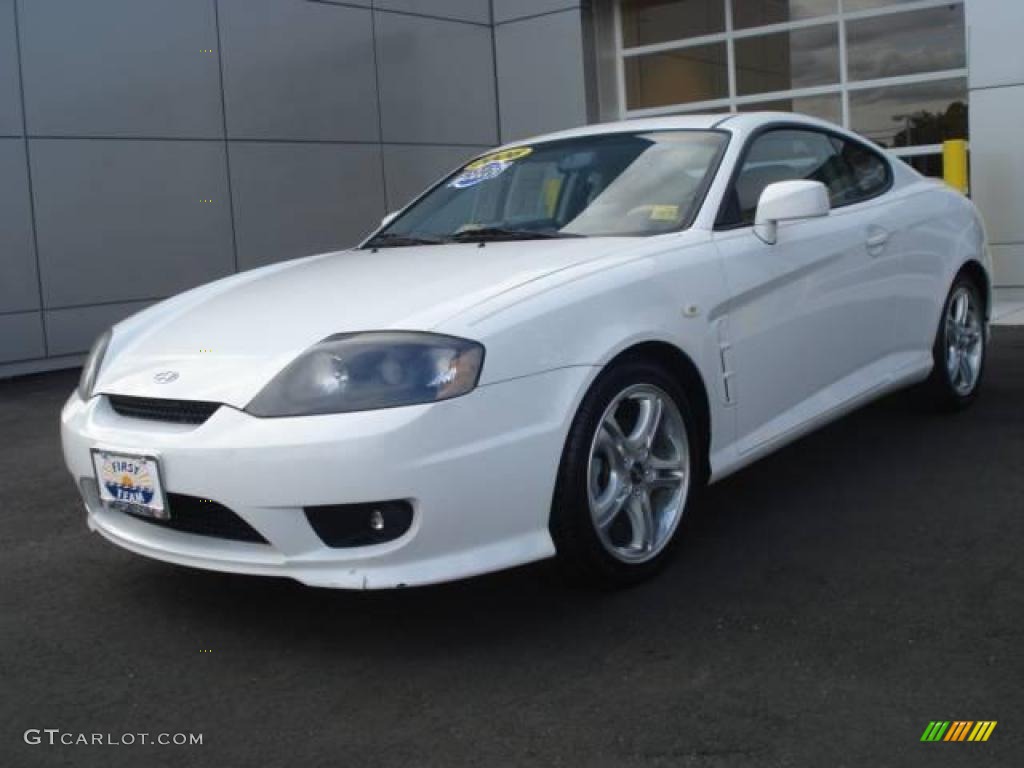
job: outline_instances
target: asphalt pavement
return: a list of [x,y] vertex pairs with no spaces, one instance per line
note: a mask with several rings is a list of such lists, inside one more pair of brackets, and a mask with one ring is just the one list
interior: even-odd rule
[[[0,766],[440,766],[1020,766],[1024,759],[1024,328],[997,328],[982,397],[966,414],[933,415],[899,394],[858,412],[709,489],[672,566],[655,581],[627,591],[600,594],[565,585],[549,562],[442,587],[367,594],[309,589],[288,581],[205,573],[138,558],[91,534],[59,451],[58,412],[77,375],[67,371],[0,382]],[[202,734],[202,745],[48,745],[44,728],[67,734]],[[998,721],[987,743],[921,743],[921,735],[932,720]],[[24,742],[29,729],[40,730],[41,745]]]

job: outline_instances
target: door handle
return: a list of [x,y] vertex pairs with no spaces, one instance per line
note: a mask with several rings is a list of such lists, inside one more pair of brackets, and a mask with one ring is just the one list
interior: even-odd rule
[[889,241],[889,233],[884,230],[876,229],[871,232],[866,240],[866,246],[869,253],[874,256],[879,255]]

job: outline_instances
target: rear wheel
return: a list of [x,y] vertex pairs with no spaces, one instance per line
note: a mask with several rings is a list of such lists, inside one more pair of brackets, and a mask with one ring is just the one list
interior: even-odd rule
[[684,389],[661,368],[642,359],[624,361],[600,376],[584,399],[574,420],[561,462],[551,518],[551,531],[561,563],[572,575],[593,585],[624,586],[650,577],[667,562],[699,476],[695,469],[702,466],[702,446]]
[[946,301],[933,348],[934,367],[924,386],[933,403],[943,409],[959,410],[967,407],[976,399],[984,371],[987,348],[984,305],[980,288],[970,276],[961,275],[954,282]]

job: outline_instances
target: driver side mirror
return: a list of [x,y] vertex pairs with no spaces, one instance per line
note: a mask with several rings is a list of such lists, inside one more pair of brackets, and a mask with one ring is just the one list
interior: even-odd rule
[[824,184],[818,181],[798,180],[770,183],[761,193],[755,215],[754,232],[757,237],[767,244],[776,244],[778,223],[784,221],[821,217],[828,215],[830,208],[828,192]]
[[382,218],[380,226],[382,229],[388,226],[398,215],[400,211],[395,211],[387,214]]

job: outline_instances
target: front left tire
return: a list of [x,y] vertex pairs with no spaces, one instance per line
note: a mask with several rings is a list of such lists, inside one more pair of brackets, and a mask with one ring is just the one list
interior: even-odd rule
[[703,449],[693,412],[683,387],[661,367],[643,358],[621,360],[599,376],[578,409],[563,452],[553,504],[550,527],[560,563],[574,580],[601,587],[624,587],[651,577],[667,563],[679,538],[679,528],[701,479],[698,469],[703,466]]

